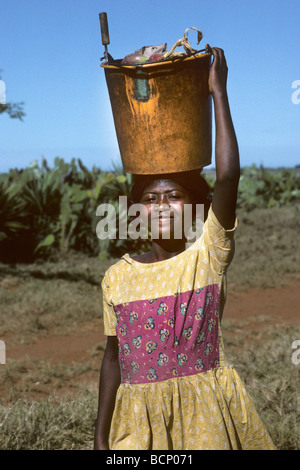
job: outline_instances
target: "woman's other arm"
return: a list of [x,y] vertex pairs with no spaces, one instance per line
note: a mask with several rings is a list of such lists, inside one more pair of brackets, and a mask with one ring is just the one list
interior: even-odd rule
[[116,336],[111,336],[107,338],[107,343],[105,352],[102,363],[100,375],[98,411],[94,440],[94,450],[109,450],[109,445],[108,441],[112,416],[114,410],[116,394],[121,380],[118,356],[118,341]]

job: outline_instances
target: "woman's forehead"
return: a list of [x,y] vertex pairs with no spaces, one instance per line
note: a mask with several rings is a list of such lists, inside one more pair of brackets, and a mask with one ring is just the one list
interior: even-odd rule
[[147,185],[145,187],[143,191],[143,194],[150,192],[154,192],[158,191],[159,192],[163,191],[180,190],[186,192],[187,192],[184,187],[179,184],[179,183],[174,181],[171,179],[155,179]]

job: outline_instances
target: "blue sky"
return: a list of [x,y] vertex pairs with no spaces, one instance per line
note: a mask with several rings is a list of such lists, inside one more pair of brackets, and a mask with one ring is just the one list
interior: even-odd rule
[[[293,82],[300,79],[299,41],[300,0],[221,0],[207,1],[150,0],[104,0],[0,0],[1,27],[0,32],[0,60],[1,78],[6,83],[6,102],[23,102],[26,114],[23,122],[11,119],[5,114],[0,115],[0,172],[14,167],[23,168],[35,159],[40,162],[43,155],[51,165],[57,155],[69,162],[73,157],[81,158],[88,167],[95,165],[105,170],[111,168],[112,161],[119,162],[119,152],[103,70],[98,66],[103,55],[98,14],[102,11],[107,12],[110,36],[109,52],[117,59],[145,45],[167,42],[169,48],[182,36],[187,27],[193,26],[201,30],[204,36],[199,48],[207,43],[224,49],[229,69],[228,90],[232,114],[239,143],[242,167],[254,163],[268,167],[292,167],[300,163],[299,127],[300,121],[300,104],[292,103]],[[192,46],[197,47],[196,36],[191,32],[189,36]]]

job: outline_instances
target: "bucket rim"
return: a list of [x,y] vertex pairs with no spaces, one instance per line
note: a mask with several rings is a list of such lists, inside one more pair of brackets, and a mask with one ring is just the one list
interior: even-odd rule
[[105,69],[118,70],[131,70],[142,69],[146,71],[150,71],[156,68],[163,68],[171,65],[180,64],[195,60],[202,59],[213,55],[209,52],[197,52],[191,56],[183,57],[177,57],[173,59],[154,62],[149,63],[145,63],[130,65],[118,63],[110,64],[106,62],[101,63],[100,66]]

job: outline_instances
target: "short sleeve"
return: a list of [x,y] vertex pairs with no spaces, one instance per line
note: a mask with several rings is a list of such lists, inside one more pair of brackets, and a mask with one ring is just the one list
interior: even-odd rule
[[103,310],[104,332],[105,336],[116,336],[116,326],[117,320],[113,304],[111,300],[110,291],[110,286],[109,279],[107,273],[106,273],[102,281],[101,285],[102,289],[103,305]]
[[227,230],[220,224],[211,207],[210,207],[207,219],[203,227],[203,234],[205,247],[208,251],[209,259],[213,269],[220,275],[226,271],[232,260],[234,255],[234,234],[238,225],[237,218],[235,221],[234,228]]

